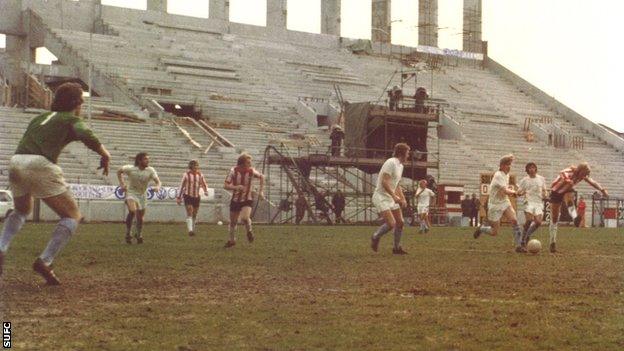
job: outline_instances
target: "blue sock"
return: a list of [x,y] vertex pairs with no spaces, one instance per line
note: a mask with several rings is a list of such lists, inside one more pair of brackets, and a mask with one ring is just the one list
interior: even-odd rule
[[526,238],[525,243],[529,241],[532,234],[538,229],[540,225],[533,221],[526,232],[525,237]]
[[482,233],[491,234],[492,232],[492,227],[490,226],[480,226],[479,231]]
[[49,242],[46,248],[40,256],[40,257],[48,267],[53,261],[55,257],[63,248],[69,241],[72,235],[76,230],[78,225],[77,221],[71,218],[62,218],[57,225],[52,233],[52,237]]
[[394,230],[394,248],[397,249],[400,247],[400,243],[402,235],[402,232],[403,228],[398,226],[396,226]]
[[21,213],[17,211],[13,211],[10,215],[6,217],[2,233],[0,236],[0,250],[2,253],[6,253],[8,249],[10,243],[13,237],[17,234],[24,224],[26,220],[26,215]]
[[521,230],[519,225],[518,224],[514,224],[512,230],[513,230],[514,238],[514,242],[516,246],[521,246],[522,242],[522,230]]
[[389,232],[390,228],[385,222],[383,225],[381,225],[373,235],[373,238],[377,239]]

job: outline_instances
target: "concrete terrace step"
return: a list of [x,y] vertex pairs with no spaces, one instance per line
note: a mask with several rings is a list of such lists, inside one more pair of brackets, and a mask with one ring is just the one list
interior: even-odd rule
[[[97,55],[93,58],[96,68],[116,74],[115,79],[129,84],[135,94],[141,94],[143,87],[171,89],[171,96],[140,95],[144,97],[173,103],[198,104],[211,121],[225,121],[242,126],[240,130],[218,129],[236,145],[236,150],[227,152],[218,148],[206,155],[191,146],[183,136],[170,126],[162,128],[147,122],[148,126],[129,126],[105,122],[94,124],[94,129],[114,148],[118,157],[131,157],[134,149],[141,148],[154,153],[155,163],[174,179],[174,174],[183,169],[186,157],[196,157],[216,173],[226,169],[240,150],[249,150],[258,156],[273,137],[287,137],[288,133],[304,125],[291,110],[301,96],[329,98],[337,106],[332,84],[339,83],[344,98],[351,102],[385,100],[384,91],[391,77],[399,66],[397,61],[379,57],[354,55],[345,49],[313,47],[265,38],[257,38],[184,28],[161,26],[157,23],[143,23],[129,19],[115,20],[105,19],[105,23],[120,36],[92,35]],[[447,99],[465,137],[459,142],[440,140],[441,166],[441,179],[464,182],[467,189],[478,190],[479,186],[475,172],[494,169],[501,155],[513,151],[518,153],[519,162],[533,160],[557,168],[584,158],[595,166],[597,176],[611,167],[613,174],[623,174],[624,162],[619,154],[582,130],[564,120],[545,106],[492,72],[460,64],[456,67],[444,66],[441,70],[418,77],[418,84],[427,88],[435,98]],[[521,128],[526,117],[551,117],[574,135],[582,135],[585,140],[585,150],[559,150],[524,141]],[[60,34],[75,49],[85,52],[89,45],[89,33],[58,30]],[[13,132],[23,128],[27,122],[5,122],[0,112],[0,124]],[[286,133],[276,133],[256,127],[258,122],[284,129]],[[191,135],[205,143],[201,134],[193,130]],[[319,133],[319,141],[328,143],[327,136]],[[395,77],[389,85],[399,84],[399,78]],[[0,140],[17,140],[10,137],[0,137]],[[429,150],[435,150],[438,146],[430,145]]]

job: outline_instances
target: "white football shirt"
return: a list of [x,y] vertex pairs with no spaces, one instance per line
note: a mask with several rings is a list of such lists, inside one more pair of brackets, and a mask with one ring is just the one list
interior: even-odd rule
[[519,183],[519,189],[527,191],[525,197],[528,203],[543,203],[542,193],[546,190],[546,185],[544,177],[537,175],[533,179],[529,176],[525,176]]
[[417,198],[417,206],[422,207],[428,207],[430,204],[430,200],[432,196],[435,196],[435,194],[432,190],[428,188],[423,188],[425,189],[418,188],[416,192]]
[[488,201],[488,208],[497,208],[504,207],[511,204],[508,197],[505,193],[498,193],[502,189],[507,188],[509,184],[509,174],[505,174],[504,172],[499,170],[495,172],[495,173],[490,184],[489,191],[490,193]]
[[128,192],[137,195],[143,195],[146,193],[149,182],[152,180],[156,181],[158,179],[158,175],[153,167],[147,167],[142,170],[138,167],[133,165],[127,165],[122,167],[122,171],[127,177]]
[[392,157],[385,161],[380,171],[378,176],[376,185],[375,192],[381,196],[392,198],[391,194],[389,194],[384,188],[382,182],[384,172],[391,176],[391,186],[393,190],[397,188],[402,176],[404,166],[403,166],[398,158]]

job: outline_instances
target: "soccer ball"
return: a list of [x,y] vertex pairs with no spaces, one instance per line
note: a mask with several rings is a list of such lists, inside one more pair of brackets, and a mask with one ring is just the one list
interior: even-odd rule
[[527,249],[529,253],[536,254],[541,250],[542,246],[540,241],[536,239],[533,239],[529,241],[527,245]]
[[223,225],[223,222],[222,221],[218,221],[217,224],[219,225]]

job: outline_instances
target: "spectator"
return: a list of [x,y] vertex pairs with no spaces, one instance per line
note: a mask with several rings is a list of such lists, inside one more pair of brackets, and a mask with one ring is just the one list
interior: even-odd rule
[[473,193],[472,196],[472,202],[470,220],[470,225],[475,227],[479,225],[479,213],[481,206],[480,200],[475,196],[477,195]]
[[470,223],[472,215],[472,200],[471,200],[469,195],[465,195],[464,199],[461,201],[462,219],[461,225],[464,227],[465,226],[470,226]]
[[577,216],[574,221],[574,223],[577,227],[584,228],[585,228],[585,216],[586,204],[583,197],[584,196],[580,196],[577,205]]
[[400,87],[395,85],[392,89],[388,91],[389,103],[389,109],[392,111],[396,111],[398,108],[399,101],[403,98],[403,94],[401,89]]
[[335,223],[346,223],[346,222],[343,217],[342,219],[342,214],[345,208],[345,197],[341,190],[337,190],[333,197],[332,198],[332,204],[334,208],[335,218]]
[[283,212],[287,212],[291,211],[292,207],[292,203],[293,204],[290,198],[290,194],[288,194],[286,198],[281,200],[279,204],[279,210]]
[[291,211],[293,203],[291,199],[291,194],[289,193],[286,198],[281,200],[278,207],[278,210],[270,221],[272,224],[281,213],[287,213]]
[[341,147],[342,141],[344,138],[344,132],[340,126],[338,125],[334,125],[330,134],[331,144],[331,155],[334,156],[340,156],[341,152]]
[[328,211],[329,213],[329,209],[327,205],[329,204],[326,199],[326,195],[328,195],[324,192],[318,192],[316,196],[315,197],[315,204],[316,208],[319,212],[318,214],[320,219],[325,219],[328,223],[329,224],[333,224],[333,222],[330,217]]
[[600,192],[596,191],[592,194],[592,199],[595,200],[600,200],[602,198],[602,194]]
[[321,192],[318,192],[315,196],[315,203],[316,209],[322,213],[326,213],[329,209],[326,205],[325,194]]
[[428,113],[428,109],[425,106],[425,102],[429,97],[427,90],[423,87],[419,87],[416,91],[415,96],[414,94],[415,106],[415,112],[418,113]]
[[303,218],[306,210],[307,204],[305,197],[300,193],[295,201],[296,215],[295,221],[297,225],[299,225]]

